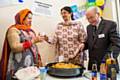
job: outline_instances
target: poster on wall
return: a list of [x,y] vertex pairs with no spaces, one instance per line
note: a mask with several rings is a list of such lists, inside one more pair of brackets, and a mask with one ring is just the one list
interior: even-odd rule
[[73,12],[73,17],[75,20],[79,18],[80,18],[80,13],[78,9],[77,5],[72,5],[71,8]]
[[25,1],[23,0],[0,0],[0,7],[2,7],[9,6],[14,4],[23,3]]
[[85,14],[86,9],[85,5],[80,6],[74,5],[72,5],[70,6],[73,12],[73,16],[74,20],[76,20],[82,18]]
[[49,1],[48,2],[43,0],[44,1],[40,0],[34,0],[31,10],[32,10],[33,14],[41,15],[48,16],[53,16],[53,9],[54,11],[53,7],[53,3]]

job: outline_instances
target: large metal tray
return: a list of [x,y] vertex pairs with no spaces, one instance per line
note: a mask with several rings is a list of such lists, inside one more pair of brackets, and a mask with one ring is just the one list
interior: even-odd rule
[[[47,64],[47,66],[46,66],[48,70],[47,73],[52,76],[58,77],[62,77],[66,78],[69,77],[73,77],[82,76],[82,74],[85,68],[83,66],[79,65],[81,67],[79,68],[56,68],[50,67],[53,65],[59,62],[56,62],[52,63]],[[76,63],[75,65],[77,65]]]

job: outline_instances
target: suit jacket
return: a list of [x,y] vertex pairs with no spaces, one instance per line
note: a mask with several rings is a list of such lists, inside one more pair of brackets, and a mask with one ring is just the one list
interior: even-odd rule
[[108,20],[106,20],[102,18],[102,19],[98,27],[98,29],[96,34],[94,38],[93,37],[93,26],[91,24],[87,26],[87,33],[88,37],[86,43],[86,47],[88,48],[89,52],[89,59],[91,60],[95,60],[99,63],[98,66],[100,65],[101,61],[107,52],[108,51],[112,50],[115,56],[116,54],[117,56],[115,57],[117,57],[119,52],[120,50],[120,38],[116,29],[117,26],[115,22]]

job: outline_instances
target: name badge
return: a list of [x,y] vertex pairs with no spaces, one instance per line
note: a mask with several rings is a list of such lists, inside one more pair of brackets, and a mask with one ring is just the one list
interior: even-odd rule
[[105,34],[100,34],[99,33],[98,38],[104,38],[105,36]]

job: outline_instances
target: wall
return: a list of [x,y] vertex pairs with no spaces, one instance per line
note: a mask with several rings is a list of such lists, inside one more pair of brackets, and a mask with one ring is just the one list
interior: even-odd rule
[[[85,3],[87,1],[85,0],[56,0],[56,2],[52,0],[51,0],[54,4],[55,8],[54,11],[56,15],[57,16],[52,17],[40,15],[39,16],[35,15],[33,17],[33,24],[32,28],[38,33],[39,32],[44,32],[49,36],[53,36],[55,28],[56,28],[56,24],[60,21],[62,20],[60,14],[60,8],[66,5],[68,5],[78,3],[78,5],[81,5]],[[2,11],[0,14],[0,29],[1,27],[0,32],[1,32],[0,35],[0,53],[3,51],[1,51],[2,49],[3,42],[5,34],[5,33],[8,27],[12,24],[14,24],[14,15],[20,10],[24,8],[30,8],[32,4],[33,0],[25,0],[25,3],[23,4],[13,5],[5,7],[0,8],[0,11]],[[47,44],[49,43],[44,42],[43,43],[39,43],[38,45],[40,53],[42,57],[43,62],[45,65],[45,63],[53,61],[55,53],[54,55],[54,46]],[[112,18],[112,14],[107,15],[109,14],[107,13],[112,13],[112,11],[110,7],[111,7],[110,4],[111,6],[111,2],[108,0],[108,3],[107,1],[105,10],[104,14],[105,18],[113,19]]]

